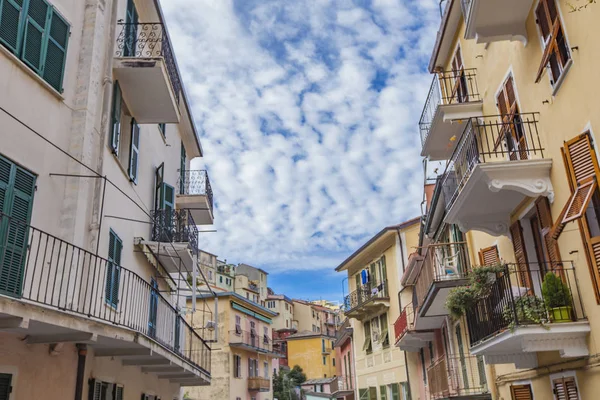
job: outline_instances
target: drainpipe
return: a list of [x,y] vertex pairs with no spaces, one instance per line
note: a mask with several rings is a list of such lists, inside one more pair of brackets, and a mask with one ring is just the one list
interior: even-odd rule
[[86,360],[87,352],[87,344],[77,344],[78,354],[78,358],[77,371],[75,393],[74,400],[82,400],[83,389],[85,369]]

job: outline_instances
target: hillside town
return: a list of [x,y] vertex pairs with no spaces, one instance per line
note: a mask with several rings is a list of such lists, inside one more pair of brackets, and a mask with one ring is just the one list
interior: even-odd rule
[[[176,47],[173,38],[192,27],[165,15],[167,7],[223,7],[180,0],[0,0],[0,400],[50,399],[131,400],[589,400],[599,399],[600,333],[600,167],[596,135],[600,130],[600,79],[597,72],[600,7],[592,0],[429,0],[438,33],[425,39],[428,64],[412,66],[431,86],[414,85],[422,114],[409,117],[412,138],[398,136],[417,159],[405,191],[396,193],[411,209],[385,209],[374,200],[368,204],[382,213],[384,224],[330,239],[325,229],[307,233],[322,242],[297,264],[282,256],[280,267],[256,257],[258,245],[247,247],[244,258],[232,249],[206,237],[232,225],[218,225],[217,216],[236,224],[241,220],[217,195],[249,191],[210,177],[225,173],[206,161],[220,140],[207,136],[209,105],[199,101],[205,95],[189,65],[202,69],[204,54],[181,38]],[[327,269],[301,266],[302,279],[288,278],[287,292],[279,289],[288,265],[328,261]],[[305,196],[325,199],[333,204],[334,191],[323,186]],[[310,206],[292,211],[280,207],[289,219],[310,215]],[[271,222],[257,217],[255,233],[258,242]],[[381,116],[397,122],[411,113],[405,109]],[[284,122],[257,118],[262,130]],[[256,171],[268,184],[276,171]],[[358,190],[382,193],[378,185],[366,184]],[[270,197],[256,200],[274,213]],[[312,286],[321,279],[322,296],[315,296]],[[365,210],[349,207],[348,220]],[[399,63],[407,61],[404,48],[397,50]],[[318,118],[329,121],[336,118],[322,111]],[[327,246],[338,251],[319,258]],[[309,238],[294,237],[290,242],[309,242]],[[397,0],[409,9],[413,0]]]

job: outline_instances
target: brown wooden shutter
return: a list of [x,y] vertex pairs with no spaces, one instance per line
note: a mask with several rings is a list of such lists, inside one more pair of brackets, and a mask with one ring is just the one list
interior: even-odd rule
[[520,221],[516,221],[510,228],[512,241],[517,265],[517,268],[520,285],[527,288],[531,288],[531,280],[526,249],[521,226]]
[[548,270],[557,271],[562,277],[564,273],[562,268],[561,257],[557,241],[553,237],[552,232],[553,222],[550,205],[548,199],[545,197],[539,197],[535,202],[539,222],[542,230],[542,236],[543,236],[546,248],[546,261],[551,264],[542,269],[548,272]]
[[481,266],[485,266],[496,265],[500,263],[500,259],[498,250],[497,246],[492,246],[479,250],[479,257]]
[[566,378],[560,378],[553,380],[553,388],[554,396],[556,400],[579,400],[578,389],[574,377],[568,377]]
[[511,386],[511,390],[512,400],[533,400],[533,397],[531,385],[527,384],[525,385],[513,385]]

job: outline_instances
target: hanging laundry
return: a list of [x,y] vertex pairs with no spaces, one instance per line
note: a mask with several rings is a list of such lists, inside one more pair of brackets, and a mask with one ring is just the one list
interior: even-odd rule
[[369,279],[368,278],[368,271],[366,270],[362,270],[361,273],[361,281],[363,285],[367,283]]

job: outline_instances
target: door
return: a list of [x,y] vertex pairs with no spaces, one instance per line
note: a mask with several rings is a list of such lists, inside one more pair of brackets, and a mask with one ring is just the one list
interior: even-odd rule
[[151,280],[151,284],[150,301],[149,310],[148,331],[148,335],[153,338],[157,337],[156,336],[157,319],[158,305],[158,286],[157,282],[154,278]]
[[469,387],[468,375],[464,347],[463,343],[462,330],[460,324],[457,324],[455,330],[458,349],[459,355],[459,359],[464,387],[467,388]]
[[460,47],[458,47],[452,61],[452,68],[454,76],[454,85],[452,94],[452,98],[453,102],[463,103],[468,101],[468,89],[466,75],[463,64],[461,51]]
[[[510,228],[511,237],[517,266],[519,285],[530,290],[532,289],[531,280],[531,276],[529,268],[529,263],[527,255],[526,246],[520,221],[517,220]],[[533,294],[532,292],[528,294]]]
[[159,227],[162,231],[160,237],[165,237],[167,241],[173,241],[176,226],[175,222],[175,190],[173,186],[163,182],[161,190],[160,215],[159,221]]
[[126,17],[125,33],[123,55],[125,57],[136,57],[137,45],[137,34],[139,18],[137,10],[135,5],[134,0],[128,0],[127,4]]
[[24,275],[24,270],[27,252],[28,235],[36,180],[36,176],[4,158],[0,156],[0,293],[11,296],[21,297]]
[[497,96],[497,106],[500,112],[502,120],[502,126],[501,133],[497,139],[495,147],[497,148],[503,140],[506,145],[506,149],[510,160],[523,160],[528,159],[527,146],[524,127],[520,118],[520,111],[517,103],[515,86],[513,77],[511,75],[505,82],[501,90]]

